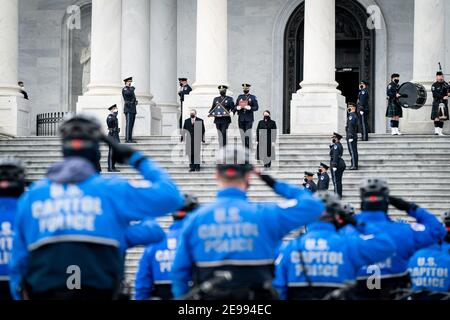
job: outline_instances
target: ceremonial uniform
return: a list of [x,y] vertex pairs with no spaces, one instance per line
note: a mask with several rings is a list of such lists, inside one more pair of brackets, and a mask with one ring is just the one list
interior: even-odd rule
[[[220,147],[224,147],[227,143],[227,131],[229,126],[231,122],[231,116],[222,116],[221,117],[215,116],[214,122],[216,126],[218,133],[219,143]],[[225,95],[214,98],[211,109],[210,108],[209,114],[211,114],[217,106],[218,104],[222,107],[229,113],[234,112],[235,108],[234,102],[233,98]],[[226,86],[219,86],[219,91],[221,87],[226,88]]]
[[[114,140],[120,143],[120,139],[119,135],[120,131],[117,115],[112,113],[108,115],[106,122],[107,122],[108,132],[108,136],[112,137]],[[116,166],[115,168],[116,163],[116,159],[114,154],[114,150],[109,146],[108,157],[108,171],[117,171]],[[110,109],[114,107],[117,107],[113,105]]]
[[[122,95],[125,102],[124,107],[124,112],[126,117],[125,138],[125,143],[129,143],[133,142],[133,131],[137,112],[137,108],[138,102],[136,98],[135,91],[135,87],[131,86],[125,86],[122,91]],[[124,80],[126,82],[132,80],[132,78],[128,78]]]
[[[179,123],[180,128],[182,128],[183,106],[185,100],[185,96],[188,95],[189,95],[192,90],[191,86],[188,84],[187,83],[188,78],[180,78],[178,79],[180,82],[180,90],[179,88],[178,94],[180,98],[181,109]],[[183,82],[186,82],[184,85]]]
[[[449,118],[448,100],[444,100],[443,98],[448,96],[450,89],[449,85],[444,81],[440,82],[438,81],[432,84],[431,90],[433,97],[432,109],[431,116],[431,120],[434,121],[439,117],[439,122],[443,122],[448,120]],[[443,108],[440,108],[441,103],[443,106]]]
[[314,175],[314,174],[309,172],[305,172],[305,176],[304,180],[303,187],[313,193],[317,192],[317,186],[313,180],[310,180],[306,178],[309,177],[313,177]]
[[[256,96],[248,93],[243,94],[239,95],[236,101],[236,110],[239,116],[238,121],[242,142],[246,148],[250,149],[252,141],[252,130],[254,119],[254,112],[258,111],[259,107],[258,102]],[[243,84],[244,90],[249,89],[251,85]]]
[[[342,157],[344,148],[340,142],[336,141],[337,142],[330,145],[330,165],[334,187],[334,192],[338,194],[342,198],[342,180],[343,174],[346,168],[346,164]],[[339,137],[343,137],[340,134]]]
[[362,137],[362,141],[368,141],[369,125],[370,108],[369,107],[369,90],[366,88],[364,88],[359,91],[357,111],[359,119],[359,123],[361,131]]
[[399,103],[396,95],[397,95],[400,85],[392,81],[388,86],[387,89],[388,105],[386,113],[386,117],[391,118],[397,116],[401,118],[403,116],[403,112],[402,108]]
[[318,174],[318,182],[317,187],[318,191],[327,191],[329,188],[330,178],[327,172],[321,172],[319,176]]
[[358,169],[358,150],[357,146],[358,138],[358,129],[357,131],[358,123],[358,116],[356,112],[352,112],[347,115],[346,136],[347,143],[349,152],[351,157],[351,166],[350,170],[354,170]]

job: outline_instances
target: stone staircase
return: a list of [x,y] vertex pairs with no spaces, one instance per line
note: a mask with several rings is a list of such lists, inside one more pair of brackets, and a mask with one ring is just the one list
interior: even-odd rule
[[[450,137],[441,137],[418,135],[391,136],[385,135],[372,135],[369,142],[359,142],[360,171],[346,171],[343,178],[344,192],[344,201],[350,202],[359,210],[359,194],[358,187],[361,180],[368,177],[384,177],[389,183],[392,195],[399,196],[407,200],[413,201],[437,214],[450,209]],[[203,160],[202,171],[198,173],[189,173],[187,159],[183,153],[184,144],[179,144],[179,137],[157,137],[137,138],[138,142],[134,147],[144,152],[166,169],[184,192],[197,195],[202,203],[213,201],[217,188],[213,176],[216,151],[218,147],[216,137],[208,137],[203,149]],[[320,162],[329,163],[329,136],[312,136],[280,135],[277,147],[277,161],[273,162],[270,172],[274,177],[301,185],[305,170],[316,172]],[[41,178],[52,163],[61,159],[60,145],[58,138],[40,137],[20,137],[12,139],[0,137],[0,156],[12,155],[24,160],[27,166],[27,177],[33,181]],[[250,199],[254,201],[280,201],[278,197],[258,179],[254,179],[250,191]],[[127,262],[127,276],[129,281],[133,282],[137,261],[140,257],[142,249],[134,249],[129,252]],[[122,175],[131,179],[140,179],[140,176],[134,169],[124,166],[119,166]],[[107,146],[102,146],[102,168],[106,171]],[[403,213],[391,208],[390,214],[397,219],[407,219]],[[345,144],[344,158],[349,168],[351,161]],[[170,218],[161,218],[160,222],[165,228],[170,225]],[[232,136],[229,143],[240,141],[236,136]]]

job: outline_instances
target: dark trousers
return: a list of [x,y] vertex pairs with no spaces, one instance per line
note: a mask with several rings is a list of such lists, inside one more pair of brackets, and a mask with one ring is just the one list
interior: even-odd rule
[[0,281],[0,301],[12,301],[13,299],[10,293],[10,290],[9,281]]
[[332,169],[332,176],[334,187],[334,192],[337,194],[342,198],[342,182],[343,174],[345,170],[345,168],[340,168],[338,167],[336,171],[333,171]]
[[351,167],[359,168],[358,167],[358,154],[357,141],[359,141],[355,138],[351,143],[349,139],[347,139],[347,142],[349,153],[351,157]]
[[361,130],[362,136],[362,141],[368,141],[369,125],[368,121],[369,115],[368,113],[364,113],[363,115],[359,114],[359,122]]
[[200,163],[198,163],[198,159],[200,159],[200,152],[197,154],[196,154],[194,145],[192,145],[191,148],[191,152],[189,156],[190,165],[190,169],[196,170],[200,170]]
[[249,149],[251,148],[252,138],[252,132],[253,122],[251,121],[239,121],[239,126],[242,143],[245,147]]
[[[108,158],[108,170],[111,170],[115,169],[116,161],[116,156],[115,158],[114,150],[109,145]],[[115,140],[120,143],[120,139],[118,134],[107,134]]]
[[229,123],[216,123],[216,127],[218,132],[219,145],[221,148],[227,145],[227,132],[229,125]]
[[136,114],[134,113],[125,113],[126,119],[125,138],[125,142],[132,142],[133,131],[136,117]]

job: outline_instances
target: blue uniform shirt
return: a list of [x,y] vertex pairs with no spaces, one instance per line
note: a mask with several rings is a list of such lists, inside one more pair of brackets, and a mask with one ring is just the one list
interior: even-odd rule
[[324,206],[320,200],[302,188],[282,182],[276,182],[274,189],[277,194],[290,200],[277,204],[252,203],[248,201],[246,193],[240,189],[228,188],[219,191],[217,201],[201,208],[189,217],[184,226],[173,267],[172,278],[173,282],[172,289],[173,293],[176,299],[188,291],[188,284],[191,279],[193,267],[204,268],[226,266],[267,266],[273,265],[275,252],[279,246],[283,237],[291,231],[317,219],[324,210]]
[[[292,240],[282,251],[276,262],[276,276],[274,280],[274,285],[277,289],[281,299],[287,299],[287,287],[304,287],[309,286],[342,287],[349,283],[355,282],[358,270],[366,264],[381,261],[392,255],[395,251],[395,245],[388,235],[372,225],[366,225],[361,231],[365,234],[357,235],[341,235],[332,224],[327,222],[317,222],[307,226],[307,232],[304,236]],[[305,275],[301,257],[303,257],[303,261],[310,283]]]
[[8,267],[11,257],[13,238],[13,232],[14,222],[17,206],[17,198],[4,197],[0,197],[0,281],[9,281],[9,267]]
[[410,260],[408,266],[409,273],[412,283],[412,287],[414,291],[419,291],[426,290],[434,292],[450,292],[450,243],[444,243],[441,245],[437,244],[416,252]]
[[174,221],[164,241],[147,247],[146,248],[140,261],[136,276],[135,287],[135,300],[148,300],[152,295],[153,285],[171,284],[170,275],[181,230],[183,223],[182,219],[179,221]]
[[[145,159],[139,162],[138,169],[145,179],[141,181],[128,181],[117,176],[108,178],[95,174],[90,175],[87,179],[75,184],[61,184],[53,182],[46,178],[32,185],[30,189],[19,201],[15,224],[15,231],[11,261],[11,282],[12,294],[16,299],[20,298],[16,290],[27,270],[27,261],[29,253],[43,246],[54,243],[67,242],[85,242],[113,246],[123,252],[130,246],[137,243],[142,235],[139,231],[140,226],[130,228],[130,222],[163,215],[174,211],[182,206],[184,199],[182,195],[167,173],[163,171],[149,159]],[[144,157],[137,151],[129,160],[129,164],[134,166],[136,162]]]
[[[412,255],[418,250],[437,243],[444,238],[446,232],[444,227],[434,215],[419,207],[415,210],[411,210],[408,214],[416,219],[416,223],[411,224],[399,222],[395,222],[389,219],[385,212],[381,211],[368,211],[355,215],[358,222],[373,223],[387,233],[395,243],[397,248],[396,253],[385,261],[376,265],[380,268],[381,278],[388,278],[405,276],[407,273],[407,264]],[[359,271],[358,279],[366,279],[372,275],[372,268],[364,267]]]

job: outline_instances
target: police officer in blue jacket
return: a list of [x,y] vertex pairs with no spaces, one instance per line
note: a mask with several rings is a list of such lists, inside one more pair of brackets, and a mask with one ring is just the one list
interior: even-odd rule
[[[361,269],[358,276],[358,283],[355,292],[359,299],[392,299],[394,290],[407,287],[410,282],[407,267],[409,259],[418,250],[438,243],[445,237],[445,229],[438,219],[431,213],[417,205],[389,195],[389,189],[387,183],[380,179],[374,178],[363,181],[360,190],[362,212],[354,216],[358,223],[372,223],[384,230],[392,239],[395,243],[397,248],[395,254],[390,258],[376,265],[368,266]],[[392,221],[387,214],[389,204],[402,211],[406,212],[410,217],[415,218],[416,223],[411,224]]]
[[173,214],[174,221],[164,241],[158,243],[147,247],[146,248],[141,258],[136,276],[135,287],[135,300],[149,300],[150,298],[166,300],[172,299],[171,284],[170,275],[177,245],[184,219],[191,212],[198,208],[199,204],[197,198],[191,195],[185,195],[185,203],[183,208]]
[[415,300],[421,300],[430,299],[437,300],[445,298],[449,299],[450,289],[450,211],[443,214],[443,221],[446,228],[447,234],[442,242],[420,250],[416,252],[410,260],[408,266],[409,274],[411,278],[412,286],[412,290],[416,293],[411,297]]
[[[301,237],[292,240],[282,251],[277,259],[276,276],[274,283],[282,299],[294,300],[313,299],[322,299],[336,290],[355,284],[358,271],[364,265],[384,260],[392,255],[395,251],[395,245],[388,235],[374,225],[368,224],[362,224],[356,226],[361,233],[356,235],[341,235],[337,229],[341,224],[341,215],[343,210],[339,198],[332,193],[323,191],[318,193],[319,198],[324,202],[326,209],[318,221],[307,225],[307,233]],[[351,298],[347,293],[343,298]]]
[[[102,133],[101,126],[95,119],[81,115],[75,115],[65,121],[60,128],[64,160],[50,168],[45,178],[33,184],[28,192],[24,194],[19,202],[15,222],[13,247],[11,261],[11,290],[15,299],[28,298],[37,300],[42,299],[112,299],[116,297],[119,285],[123,277],[124,259],[125,251],[128,247],[148,238],[140,233],[146,225],[130,226],[130,221],[139,221],[173,212],[183,205],[183,196],[168,175],[149,159],[125,145],[121,145]],[[103,177],[95,173],[94,164],[98,159],[100,139],[113,146],[118,163],[127,163],[137,169],[145,179],[141,181],[128,181],[117,177]]]
[[299,187],[275,180],[267,175],[258,174],[261,179],[279,195],[287,199],[284,203],[253,203],[248,200],[247,195],[251,176],[254,170],[251,164],[245,164],[248,150],[228,145],[218,156],[217,175],[220,190],[214,203],[202,207],[189,217],[183,228],[172,271],[172,290],[175,298],[180,298],[188,292],[190,280],[196,287],[207,281],[211,281],[222,274],[231,274],[227,281],[217,286],[217,290],[202,298],[207,299],[238,299],[242,300],[255,299],[272,299],[277,296],[271,284],[273,277],[275,252],[283,239],[289,232],[317,219],[324,209],[323,203],[309,192]]
[[349,153],[351,157],[351,165],[350,170],[358,170],[358,158],[359,158],[357,145],[358,139],[358,116],[356,112],[356,104],[351,101],[348,105],[348,109],[346,129],[346,136]]
[[25,180],[25,170],[23,164],[20,160],[10,157],[0,159],[0,301],[12,300],[9,288],[9,271],[8,265],[10,261],[12,248],[14,220],[16,213],[18,200],[25,190],[26,183]]
[[362,141],[369,141],[369,118],[370,114],[369,99],[369,83],[363,80],[360,84],[358,98],[358,105],[357,110],[362,137]]
[[239,116],[238,121],[242,142],[242,143],[246,148],[251,149],[252,137],[252,129],[254,121],[254,112],[258,111],[259,105],[256,96],[250,94],[251,84],[242,84],[243,94],[239,95],[237,99],[235,104],[238,115]]

